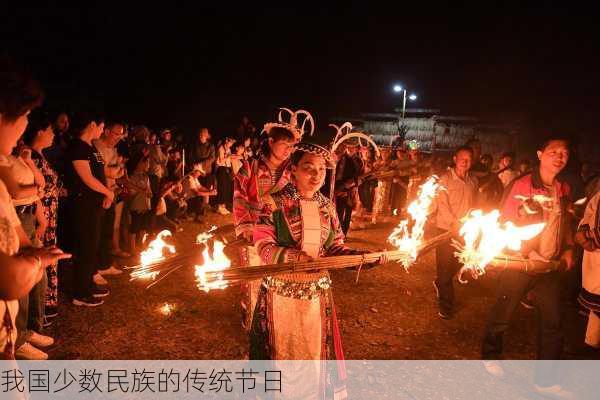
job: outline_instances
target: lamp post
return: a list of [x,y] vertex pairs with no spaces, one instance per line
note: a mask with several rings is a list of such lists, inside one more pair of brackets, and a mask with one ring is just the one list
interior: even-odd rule
[[[405,115],[407,96],[407,90],[400,85],[396,83],[393,87],[393,91],[396,93],[402,93],[403,100],[402,101],[402,114],[401,120],[399,119],[398,121],[399,129],[402,125],[403,120],[404,122]],[[408,96],[408,100],[413,101],[417,100],[417,96],[413,93]],[[392,143],[392,139],[390,144],[391,145]]]

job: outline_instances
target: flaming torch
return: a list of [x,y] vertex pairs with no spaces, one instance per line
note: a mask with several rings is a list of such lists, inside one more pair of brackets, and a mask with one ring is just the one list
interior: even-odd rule
[[[198,288],[208,293],[212,289],[225,289],[228,285],[228,281],[223,279],[223,271],[229,268],[231,264],[230,260],[224,253],[224,244],[218,240],[214,242],[213,256],[209,255],[208,246],[204,249],[202,254],[204,263],[201,265],[195,265],[195,272]],[[211,275],[210,279],[206,276],[209,274]]]
[[150,268],[152,265],[160,262],[166,259],[165,253],[175,254],[176,250],[174,246],[169,244],[164,241],[165,238],[172,236],[171,232],[167,230],[162,230],[154,240],[150,242],[147,249],[141,252],[140,257],[140,265],[136,267],[132,273],[130,274],[131,280],[138,279],[149,279],[154,280],[160,272]]
[[[176,254],[175,247],[166,243],[163,238],[171,236],[171,232],[166,230],[160,233],[155,240],[151,242],[146,250],[141,253],[141,264],[128,268],[134,270],[130,275],[130,280],[143,279],[150,279],[154,281],[147,286],[147,289],[155,285],[172,273],[185,266],[193,265],[199,254],[196,248],[180,253]],[[196,245],[206,244],[214,235],[217,227],[213,225],[209,231],[198,234],[196,238]],[[160,273],[165,273],[157,280],[155,280]],[[167,257],[164,253],[170,253]]]
[[[466,282],[462,277],[464,272],[470,272],[474,278],[483,275],[489,265],[511,267],[520,270],[524,265],[526,271],[530,264],[534,264],[536,261],[518,257],[510,257],[502,254],[505,249],[519,251],[523,241],[529,240],[541,233],[546,223],[541,223],[518,227],[509,221],[502,225],[499,221],[500,213],[497,209],[485,214],[480,209],[471,212],[464,222],[459,232],[465,242],[464,246],[455,241],[453,245],[458,250],[455,255],[463,265],[459,274],[459,280],[462,284]],[[531,266],[539,267],[539,263]]]
[[429,178],[420,188],[417,199],[412,202],[408,208],[408,212],[414,221],[414,224],[409,232],[408,226],[409,220],[407,219],[402,220],[399,224],[393,231],[388,238],[388,242],[395,246],[399,250],[407,253],[408,257],[399,260],[407,271],[409,267],[417,258],[419,248],[423,242],[424,230],[425,225],[431,204],[438,191],[441,187],[438,183],[438,177],[434,175]]

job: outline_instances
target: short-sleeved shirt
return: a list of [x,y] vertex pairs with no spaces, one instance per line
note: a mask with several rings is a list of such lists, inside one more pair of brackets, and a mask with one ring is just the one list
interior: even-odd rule
[[183,186],[186,200],[187,199],[192,198],[197,196],[196,191],[196,190],[200,190],[204,188],[202,186],[199,182],[198,179],[192,176],[187,176],[184,181]]
[[216,165],[219,166],[224,167],[231,168],[231,151],[224,146],[222,145],[223,146],[219,146],[218,152],[218,156],[216,161]]
[[104,196],[103,194],[95,191],[88,187],[81,179],[77,173],[72,163],[74,161],[83,160],[88,161],[92,175],[101,182],[106,185],[106,180],[104,170],[104,160],[102,154],[92,145],[90,145],[80,139],[75,139],[70,145],[68,151],[68,155],[70,163],[69,170],[69,193],[74,196],[78,197],[82,197],[99,200],[101,202]]
[[[11,171],[11,175],[16,182],[21,185],[33,185],[35,181],[33,172],[21,157],[16,157],[12,155],[7,156],[2,156],[2,160],[0,164],[5,167],[9,167]],[[38,193],[34,195],[18,199],[13,199],[13,206],[19,206],[28,205],[33,203],[39,199]]]
[[[93,145],[102,155],[104,162],[107,167],[112,168],[119,167],[119,155],[117,151],[116,147],[112,147],[108,145],[101,139],[93,140]],[[106,180],[109,188],[114,190],[116,185],[114,179],[109,179],[107,176]]]

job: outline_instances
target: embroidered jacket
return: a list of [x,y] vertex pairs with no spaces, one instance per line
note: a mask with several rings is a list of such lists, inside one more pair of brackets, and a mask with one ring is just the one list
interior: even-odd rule
[[[253,231],[255,245],[262,260],[267,264],[297,261],[302,248],[303,235],[302,218],[300,204],[300,198],[293,184],[288,184],[283,190],[266,199],[260,218]],[[362,251],[351,249],[344,244],[344,238],[335,208],[332,202],[318,191],[314,198],[318,203],[321,227],[320,242],[320,257],[327,256],[350,254],[362,254]]]
[[258,222],[258,217],[263,207],[263,198],[267,195],[272,194],[281,190],[290,182],[291,178],[289,167],[289,161],[284,162],[277,171],[272,172],[268,166],[264,157],[244,162],[234,179],[233,215],[236,235],[239,236],[244,232],[252,232],[255,224]]

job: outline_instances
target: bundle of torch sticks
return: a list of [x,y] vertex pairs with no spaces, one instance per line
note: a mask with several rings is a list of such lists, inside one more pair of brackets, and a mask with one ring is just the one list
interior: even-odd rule
[[[531,273],[542,273],[560,269],[565,266],[561,261],[551,260],[544,260],[532,258],[526,258],[517,254],[510,255],[502,253],[492,258],[484,267],[468,265],[463,265],[458,275],[459,282],[466,283],[469,281],[463,278],[464,274],[469,273],[475,280],[479,276],[484,275],[486,271],[491,269],[500,270],[507,269]],[[460,258],[460,254],[464,251],[464,247],[456,240],[452,240],[452,245],[457,251],[456,256]]]
[[[363,265],[376,263],[384,254],[390,262],[397,261],[401,261],[411,257],[409,252],[398,250],[384,251],[353,255],[346,255],[327,257],[317,259],[309,261],[304,261],[254,266],[233,267],[217,271],[204,271],[202,281],[199,285],[200,289],[206,290],[211,288],[213,283],[220,283],[233,284],[248,280],[260,279],[267,276],[275,276],[283,274],[306,272],[312,272],[322,270],[327,270],[344,269],[352,267],[359,267],[359,272]],[[442,242],[450,238],[450,233],[443,233],[423,242],[417,249],[417,254],[422,255],[433,249]]]
[[[147,286],[147,289],[155,285],[169,275],[184,266],[193,265],[199,258],[198,250],[163,258],[164,259],[151,263],[145,265],[141,264],[126,268],[133,270],[130,274],[130,280],[143,280],[150,279],[154,281]],[[155,278],[160,275],[160,280]]]
[[[268,276],[274,276],[283,274],[323,270],[343,269],[353,267],[358,267],[377,262],[384,254],[390,262],[403,260],[412,257],[407,251],[394,250],[354,255],[345,255],[321,258],[309,261],[284,263],[255,266],[232,267],[220,270],[210,271],[202,271],[205,288],[211,287],[212,283],[224,281],[228,284],[233,284],[248,280],[259,279]],[[201,258],[199,250],[195,249],[188,252],[164,258],[155,262],[132,267],[131,280],[152,278],[153,282],[146,287],[150,288],[175,271],[185,266],[202,265]],[[420,256],[433,249],[442,242],[450,238],[450,233],[445,233],[425,241],[418,247],[417,252]],[[235,245],[238,241],[228,243],[228,246]],[[160,275],[160,279],[154,279]]]

